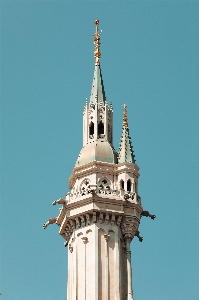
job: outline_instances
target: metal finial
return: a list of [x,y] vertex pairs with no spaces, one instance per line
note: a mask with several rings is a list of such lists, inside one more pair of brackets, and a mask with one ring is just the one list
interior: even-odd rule
[[123,126],[129,127],[128,126],[128,122],[127,113],[127,109],[126,111],[127,105],[125,104],[122,106],[124,107],[123,114]]
[[94,39],[95,51],[94,50],[95,63],[96,65],[100,65],[100,59],[101,55],[100,50],[100,37],[102,30],[99,32],[99,20],[95,20],[94,23],[96,26],[96,30],[94,34],[93,35]]

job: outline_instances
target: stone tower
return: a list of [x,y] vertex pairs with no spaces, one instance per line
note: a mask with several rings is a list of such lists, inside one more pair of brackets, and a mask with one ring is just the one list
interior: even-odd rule
[[49,224],[56,223],[60,228],[59,233],[65,240],[64,246],[68,246],[68,285],[67,300],[133,300],[131,259],[130,244],[135,235],[142,241],[138,230],[141,216],[148,216],[154,219],[155,215],[150,215],[148,211],[144,211],[142,207],[141,198],[138,193],[138,187],[139,169],[135,161],[129,134],[126,105],[124,105],[122,131],[119,153],[116,152],[113,146],[113,110],[112,105],[107,104],[100,65],[100,33],[98,29],[99,21],[95,20],[96,30],[94,36],[95,56],[95,66],[90,101],[86,101],[83,112],[83,147],[78,157],[69,180],[69,186],[70,192],[66,194],[66,198],[54,201],[53,205],[62,204],[59,216],[51,219],[42,227],[46,228]]

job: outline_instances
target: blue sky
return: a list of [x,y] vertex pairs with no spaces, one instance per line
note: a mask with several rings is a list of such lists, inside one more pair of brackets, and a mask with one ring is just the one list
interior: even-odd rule
[[48,218],[57,216],[59,212],[58,208],[51,205],[54,200],[64,196],[68,189],[68,180],[82,145],[82,115],[85,99],[90,97],[90,93],[94,68],[93,43],[94,19],[100,19],[100,27],[103,31],[101,38],[101,65],[106,94],[109,102],[113,102],[114,114],[114,146],[118,151],[122,122],[122,103],[128,104],[129,126],[137,164],[140,168],[139,192],[144,208],[157,215],[155,222],[146,218],[141,219],[140,232],[144,239],[140,244],[137,238],[132,242],[133,282],[135,300],[199,300],[198,284],[199,280],[199,220],[198,216],[199,206],[199,133],[199,20],[199,1],[27,1],[2,1],[1,6],[1,227],[1,281],[0,286],[1,298],[7,300],[45,300],[66,299],[67,261],[67,250],[63,245],[64,240],[58,235],[58,226],[52,225],[43,231],[42,225]]

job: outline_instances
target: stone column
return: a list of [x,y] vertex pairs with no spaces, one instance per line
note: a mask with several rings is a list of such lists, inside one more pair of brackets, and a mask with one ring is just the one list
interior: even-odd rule
[[126,234],[128,235],[125,235],[126,246],[127,260],[127,281],[128,279],[127,288],[127,300],[134,300],[133,297],[132,280],[132,272],[131,261],[131,257],[130,244],[132,240],[132,235],[130,234]]

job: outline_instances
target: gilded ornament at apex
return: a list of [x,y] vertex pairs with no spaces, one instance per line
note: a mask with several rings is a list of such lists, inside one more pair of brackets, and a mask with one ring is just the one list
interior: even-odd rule
[[99,20],[95,20],[94,23],[94,24],[99,25]]
[[94,36],[93,34],[94,40],[95,49],[94,53],[95,61],[95,65],[100,65],[100,60],[99,60],[101,56],[100,49],[100,37],[102,30],[100,33],[98,29],[99,21],[100,20],[95,20],[94,23],[96,26],[96,30]]
[[125,103],[123,106],[124,107],[123,114],[123,126],[124,126],[128,127],[128,123],[127,112],[127,108],[126,110],[127,106]]

